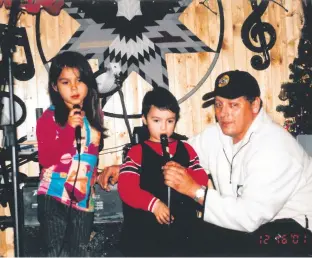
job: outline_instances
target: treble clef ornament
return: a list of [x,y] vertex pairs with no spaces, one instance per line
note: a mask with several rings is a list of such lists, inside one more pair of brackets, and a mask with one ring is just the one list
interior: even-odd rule
[[[263,70],[267,68],[270,64],[270,56],[269,51],[274,45],[276,41],[276,33],[274,27],[270,24],[266,22],[261,22],[261,17],[267,8],[269,3],[269,0],[262,0],[258,6],[257,0],[250,0],[252,7],[253,11],[248,17],[244,23],[242,27],[241,34],[242,40],[245,46],[250,50],[257,53],[262,53],[262,55],[256,55],[251,58],[251,64],[254,69],[259,70]],[[269,39],[264,36],[269,35]]]

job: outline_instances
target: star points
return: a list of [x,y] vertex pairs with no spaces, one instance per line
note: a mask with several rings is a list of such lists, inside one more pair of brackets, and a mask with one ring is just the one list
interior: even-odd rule
[[[134,0],[120,0],[116,3],[112,2],[100,1],[96,1],[92,4],[88,4],[74,1],[70,2],[65,2],[65,10],[75,19],[79,22],[81,26],[68,43],[64,46],[62,50],[71,50],[80,52],[86,55],[90,58],[98,58],[100,67],[108,67],[110,63],[114,62],[120,65],[122,74],[125,78],[130,75],[133,71],[137,73],[154,87],[158,86],[169,87],[167,68],[165,58],[165,54],[170,53],[181,53],[214,52],[180,22],[178,18],[192,1],[192,0],[175,1],[171,0],[158,2]],[[101,45],[92,47],[92,42],[105,42]],[[86,46],[90,45],[90,48],[81,48],[82,45]]]

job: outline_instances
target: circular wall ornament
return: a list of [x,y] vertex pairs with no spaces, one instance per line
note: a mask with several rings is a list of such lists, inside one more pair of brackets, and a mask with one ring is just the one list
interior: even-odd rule
[[[223,9],[221,0],[216,0],[218,9],[216,13],[207,7],[207,12],[211,11],[212,15],[218,15],[219,23],[219,37],[215,49],[208,46],[195,35],[183,24],[179,20],[180,16],[193,1],[189,0],[171,0],[153,1],[131,0],[107,1],[96,0],[91,2],[87,1],[65,1],[64,10],[81,25],[68,42],[62,47],[61,52],[66,50],[77,51],[83,54],[89,59],[98,59],[99,69],[96,73],[100,94],[105,104],[113,94],[117,93],[118,87],[114,80],[116,76],[125,79],[134,71],[153,87],[164,87],[169,89],[169,82],[165,54],[170,53],[180,54],[189,53],[210,52],[214,55],[205,74],[193,88],[178,100],[180,104],[192,96],[203,84],[211,73],[218,59],[222,44],[224,31],[224,22]],[[105,116],[125,119],[125,114],[117,114],[110,110],[106,110],[104,106]],[[39,41],[38,47],[42,59],[45,64],[44,52]],[[126,114],[126,118],[140,118],[142,114]],[[203,9],[208,5],[202,4]]]

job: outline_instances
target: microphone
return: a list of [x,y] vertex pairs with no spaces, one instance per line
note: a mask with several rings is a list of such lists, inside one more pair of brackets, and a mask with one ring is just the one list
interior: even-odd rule
[[[81,126],[76,126],[75,131],[75,135],[77,150],[77,151],[80,155],[81,149]],[[76,104],[73,107],[73,109],[78,109],[82,110],[81,109],[80,105]],[[81,114],[81,111],[77,111],[73,114]]]
[[[170,160],[170,156],[168,150],[167,152],[168,146],[168,138],[166,134],[161,134],[160,137],[161,144],[162,148],[163,156],[165,160],[165,164],[166,163]],[[167,201],[167,205],[169,209],[169,227],[171,223],[171,213],[170,209],[171,203],[171,189],[168,185]]]
[[168,162],[170,158],[170,156],[167,150],[168,146],[168,138],[166,134],[162,134],[161,133],[160,138],[162,149],[163,155],[165,159],[165,162]]

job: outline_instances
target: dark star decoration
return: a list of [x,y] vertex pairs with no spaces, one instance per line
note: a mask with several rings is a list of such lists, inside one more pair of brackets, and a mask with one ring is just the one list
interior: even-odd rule
[[168,79],[167,68],[165,57],[165,53],[185,53],[208,52],[216,52],[207,46],[178,20],[181,14],[193,0],[187,0],[179,1],[175,0],[149,1],[130,0],[106,1],[97,0],[99,1],[81,1],[65,2],[64,9],[75,19],[80,23],[80,27],[74,34],[68,43],[63,47],[61,51],[68,50],[77,51],[83,54],[88,58],[98,58],[100,70],[104,70],[113,63],[118,63],[123,77],[127,78],[130,73],[134,71],[154,87],[160,86],[168,88]]

